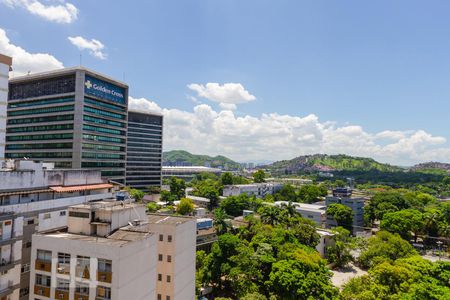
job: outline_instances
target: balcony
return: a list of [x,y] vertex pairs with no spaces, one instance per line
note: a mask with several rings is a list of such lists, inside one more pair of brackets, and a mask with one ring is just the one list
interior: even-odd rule
[[20,284],[13,285],[13,281],[9,280],[6,285],[2,286],[0,286],[0,299],[7,299],[7,296],[11,295],[14,291],[15,290],[19,288]]
[[74,297],[74,299],[79,300],[89,300],[89,296],[88,294],[84,294],[78,293],[75,292]]
[[55,292],[55,294],[54,298],[57,299],[65,300],[69,300],[69,291],[65,290],[60,290],[56,289]]
[[47,297],[50,297],[50,287],[45,286],[35,285],[34,288],[34,293],[35,295],[39,295]]
[[108,283],[111,283],[112,281],[112,272],[104,272],[98,271],[97,274],[97,281]]
[[20,260],[17,261],[9,260],[2,259],[0,263],[0,273],[2,273],[11,269],[14,268],[15,265],[20,263]]
[[47,272],[51,272],[51,262],[49,261],[45,261],[36,259],[35,264],[35,269],[38,270]]

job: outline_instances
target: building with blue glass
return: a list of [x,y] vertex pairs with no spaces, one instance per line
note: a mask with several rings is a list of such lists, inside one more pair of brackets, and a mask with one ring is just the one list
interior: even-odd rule
[[13,159],[25,158],[55,163],[57,168],[85,168],[101,170],[102,176],[120,183],[125,183],[128,92],[128,85],[83,67],[75,67],[48,72],[28,75],[14,78],[9,83],[5,157]]

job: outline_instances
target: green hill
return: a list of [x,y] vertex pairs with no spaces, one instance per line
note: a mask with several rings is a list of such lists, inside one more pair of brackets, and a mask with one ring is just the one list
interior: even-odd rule
[[403,169],[399,167],[386,164],[380,163],[370,158],[347,156],[349,155],[334,155],[316,154],[312,155],[300,156],[290,160],[285,160],[276,162],[268,166],[268,168],[275,172],[282,173],[295,173],[303,171],[306,172],[314,172],[353,171],[369,171],[376,170],[386,172],[392,172],[403,171]]
[[200,166],[204,166],[208,165],[212,167],[223,167],[226,169],[240,169],[240,164],[224,156],[220,155],[213,157],[206,155],[200,155],[192,154],[186,151],[182,150],[171,150],[163,153],[163,163],[166,165],[179,165],[183,164],[185,165]]

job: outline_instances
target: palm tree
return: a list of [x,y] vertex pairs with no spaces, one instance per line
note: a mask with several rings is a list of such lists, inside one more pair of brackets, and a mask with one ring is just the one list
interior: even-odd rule
[[263,206],[261,209],[260,213],[261,221],[263,224],[274,225],[279,221],[281,210],[278,208],[274,206]]
[[227,233],[231,226],[230,222],[229,221],[230,216],[228,216],[224,210],[219,208],[219,209],[214,210],[214,224],[217,234],[220,235],[226,233]]

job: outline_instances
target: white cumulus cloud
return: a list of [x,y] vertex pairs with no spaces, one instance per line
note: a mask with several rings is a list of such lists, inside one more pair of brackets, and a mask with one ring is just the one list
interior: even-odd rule
[[12,8],[16,7],[20,7],[25,9],[32,14],[53,22],[60,23],[71,23],[77,19],[78,14],[78,10],[73,4],[62,1],[52,1],[56,3],[54,5],[43,3],[39,1],[35,0],[0,0],[8,6]]
[[222,85],[218,83],[207,83],[206,85],[191,83],[187,87],[192,90],[196,92],[198,97],[200,97],[219,103],[222,109],[235,110],[237,104],[245,103],[250,102],[256,100],[256,97],[248,92],[241,83],[226,83]]
[[12,44],[6,34],[5,30],[0,27],[0,53],[13,57],[13,72],[10,74],[13,76],[18,76],[26,74],[29,72],[35,73],[36,72],[40,72],[63,68],[63,64],[53,56],[49,54],[45,53],[29,53],[24,49],[19,46]]
[[102,44],[99,40],[93,39],[89,40],[85,38],[80,36],[75,36],[77,37],[68,37],[68,40],[80,50],[89,50],[89,53],[95,57],[101,59],[106,59],[106,55],[103,51],[105,47],[103,43]]
[[[161,113],[165,116],[164,145],[165,150],[176,149],[184,149],[195,153],[215,155],[222,154],[239,161],[272,160],[290,159],[299,155],[320,153],[333,154],[346,154],[358,156],[371,157],[380,161],[398,165],[409,165],[430,160],[446,162],[450,162],[450,147],[444,137],[434,136],[422,130],[398,131],[385,131],[377,133],[366,132],[363,127],[355,125],[343,126],[338,126],[333,122],[322,122],[316,115],[312,114],[305,116],[281,115],[276,113],[264,114],[257,117],[248,115],[238,116],[232,111],[228,110],[216,111],[211,106],[204,104],[196,105],[192,111],[162,108],[157,103],[143,98],[135,99],[130,97],[130,107],[143,111],[151,111]],[[388,142],[381,143],[380,139],[387,138]]]

